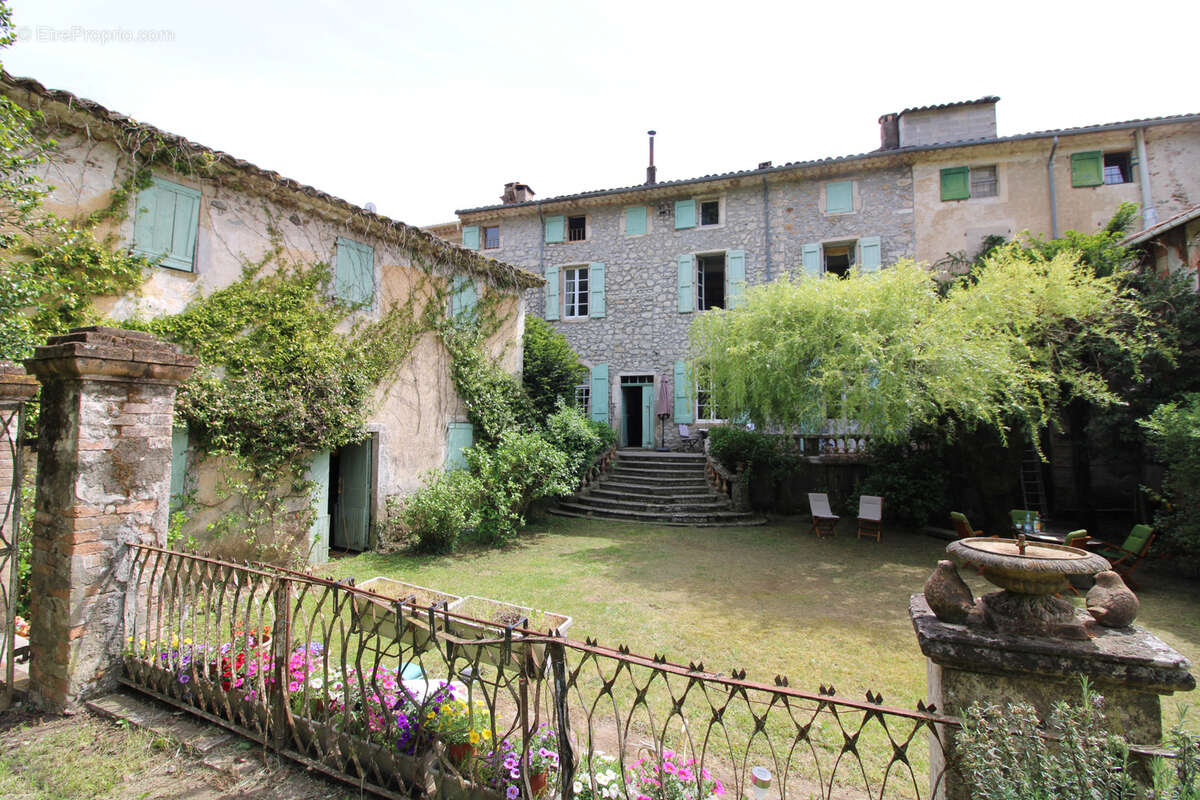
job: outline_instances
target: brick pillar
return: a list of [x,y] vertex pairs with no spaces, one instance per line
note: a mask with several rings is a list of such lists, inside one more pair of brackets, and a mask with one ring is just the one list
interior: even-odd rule
[[169,510],[172,419],[177,385],[191,374],[198,360],[149,334],[103,327],[86,327],[50,339],[25,365],[42,383],[39,423],[36,510],[33,531],[30,697],[44,708],[55,710],[71,707],[86,698],[116,688],[124,637],[124,589],[129,576],[128,543],[165,544]]

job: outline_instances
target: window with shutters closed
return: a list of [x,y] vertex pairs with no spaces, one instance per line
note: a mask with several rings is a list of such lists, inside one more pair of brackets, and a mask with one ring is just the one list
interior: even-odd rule
[[999,185],[997,165],[965,166],[945,168],[940,170],[940,197],[942,201],[955,201],[998,196]]
[[343,237],[338,237],[336,245],[334,287],[337,298],[351,305],[369,305],[374,297],[374,255],[372,246]]
[[134,251],[152,258],[158,258],[160,266],[188,272],[194,271],[201,194],[198,190],[155,177],[149,186],[137,194],[134,216]]
[[837,214],[852,213],[854,209],[853,195],[854,197],[854,181],[838,181],[825,183],[824,194],[825,198],[824,209],[824,214]]

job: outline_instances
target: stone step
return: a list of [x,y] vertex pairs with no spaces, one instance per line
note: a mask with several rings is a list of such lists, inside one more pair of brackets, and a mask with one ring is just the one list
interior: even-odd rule
[[650,483],[675,482],[707,482],[703,472],[654,471],[637,469],[630,469],[618,467],[607,472],[604,477],[611,477],[620,479],[624,482],[646,482]]
[[615,521],[638,522],[665,525],[697,527],[738,526],[755,526],[765,524],[765,519],[749,513],[728,511],[704,513],[686,513],[668,514],[645,512],[589,509],[572,502],[564,502],[550,509],[550,513],[567,517],[598,519],[610,519]]
[[612,480],[602,480],[593,485],[592,491],[600,490],[614,492],[668,497],[684,494],[702,494],[708,492],[710,488],[707,482],[701,481],[679,483],[678,485],[670,484],[661,485],[657,484],[648,484],[638,481]]
[[624,499],[641,502],[654,502],[667,504],[674,503],[688,503],[703,502],[724,496],[707,490],[698,488],[694,491],[649,491],[637,486],[599,484],[584,492],[582,496],[618,499]]
[[624,497],[619,498],[589,495],[576,497],[571,501],[578,505],[596,509],[607,509],[652,512],[666,514],[674,514],[684,512],[715,512],[729,509],[729,501],[720,499],[716,496],[701,496],[699,500],[681,502],[673,498],[652,498],[648,501]]
[[637,451],[618,451],[615,461],[633,464],[648,464],[678,466],[703,466],[706,460],[704,454],[676,453],[659,453],[648,451],[644,454]]

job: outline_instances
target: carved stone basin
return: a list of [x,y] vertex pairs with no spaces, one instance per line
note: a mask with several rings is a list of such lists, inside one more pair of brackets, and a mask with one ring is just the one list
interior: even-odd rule
[[1093,575],[1109,568],[1109,562],[1101,556],[1078,548],[1046,543],[1031,543],[999,537],[975,537],[953,541],[947,548],[948,554],[959,564],[979,569],[991,583],[1011,592],[1028,595],[1052,595],[1067,588],[1067,577],[1074,575]]

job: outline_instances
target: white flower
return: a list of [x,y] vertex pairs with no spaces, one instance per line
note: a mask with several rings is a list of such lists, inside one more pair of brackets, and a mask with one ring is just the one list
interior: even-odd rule
[[583,791],[583,786],[579,781],[575,781],[573,785],[573,792],[578,795]]

